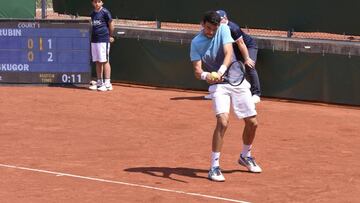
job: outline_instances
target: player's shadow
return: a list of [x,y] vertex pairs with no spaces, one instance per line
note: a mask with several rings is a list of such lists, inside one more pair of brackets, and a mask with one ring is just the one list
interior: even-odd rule
[[[207,179],[208,170],[202,169],[198,169],[179,167],[174,168],[166,167],[137,167],[135,168],[128,168],[123,171],[130,172],[141,173],[157,177],[164,178],[180,182],[187,183],[187,181],[181,180],[171,176],[184,176],[192,178]],[[228,174],[238,172],[248,172],[247,170],[243,170],[237,169],[239,170],[222,170],[223,175],[224,174]]]
[[205,96],[190,96],[188,97],[175,97],[169,99],[171,100],[207,100],[203,97]]

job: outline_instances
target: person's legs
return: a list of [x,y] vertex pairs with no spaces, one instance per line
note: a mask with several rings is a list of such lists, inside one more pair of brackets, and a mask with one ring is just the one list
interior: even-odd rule
[[104,79],[104,69],[105,63],[103,62],[97,62],[96,64],[96,68],[98,80],[98,85],[99,83],[97,90],[100,91],[107,91],[107,87],[106,89],[105,85],[103,77]]
[[260,83],[257,71],[255,68],[246,67],[246,70],[247,78],[249,81],[251,85],[251,89],[252,95],[256,95],[259,96],[261,95],[260,84]]
[[217,122],[216,127],[213,133],[212,146],[212,151],[215,152],[221,152],[222,147],[223,143],[223,139],[228,125],[229,118],[229,114],[227,113],[224,113],[217,115]]
[[256,164],[254,160],[251,156],[251,150],[252,144],[254,140],[256,131],[258,125],[256,117],[257,113],[255,109],[255,105],[252,99],[251,93],[249,89],[250,85],[246,80],[237,88],[233,89],[232,97],[233,108],[235,113],[239,119],[244,119],[245,124],[242,136],[243,140],[243,148],[238,161],[238,163],[247,167],[249,171],[254,172],[261,172],[261,168]]
[[[255,67],[251,68],[250,67],[246,67],[246,69],[247,77],[251,85],[251,91],[252,95],[256,95],[260,97],[261,93],[260,83],[259,78],[257,71]],[[250,58],[256,62],[257,58],[257,54],[258,50],[257,48],[250,48],[248,49]]]
[[89,89],[94,90],[98,90],[103,84],[103,67],[102,63],[101,63],[97,61],[96,63],[95,61],[96,69],[97,80],[96,84],[91,85],[89,88]]
[[96,62],[96,67],[97,81],[100,86],[103,82],[103,63],[99,62]]
[[96,70],[97,80],[96,84],[90,84],[92,85],[88,88],[92,90],[97,90],[102,84],[103,83],[102,78],[103,78],[102,73],[102,63],[100,62],[101,60],[101,43],[91,43],[91,47],[92,61],[95,62]]
[[110,68],[109,59],[109,43],[94,43],[98,46],[97,47],[94,51],[95,51],[97,59],[96,65],[97,79],[98,77],[97,86],[98,84],[97,90],[102,91],[112,90],[112,86],[110,82],[111,66]]
[[108,90],[112,90],[113,89],[110,78],[111,78],[111,67],[109,61],[105,63],[104,64],[104,71],[105,85]]
[[225,179],[221,172],[220,165],[220,155],[223,143],[223,141],[226,129],[227,129],[229,116],[228,113],[224,113],[217,115],[217,122],[216,127],[213,133],[212,146],[211,162],[211,166],[208,177],[212,180],[215,181],[225,181]]
[[252,145],[253,142],[255,137],[256,130],[258,125],[257,121],[256,116],[253,116],[245,118],[244,117],[245,125],[243,132],[243,143],[246,145]]
[[255,162],[255,160],[251,155],[251,150],[252,144],[254,140],[256,131],[258,125],[257,121],[256,116],[254,116],[245,118],[244,117],[245,125],[243,133],[243,149],[240,155],[238,162],[239,164],[244,166],[247,167],[250,172],[258,173],[262,172],[262,170],[259,165]]
[[257,120],[255,116],[253,116],[244,119],[245,123],[245,127],[244,128],[242,137],[243,139],[243,149],[241,153],[241,156],[244,157],[251,157],[251,150],[252,144],[254,140],[257,127]]
[[225,179],[221,172],[220,167],[220,155],[222,148],[224,136],[228,125],[229,120],[230,98],[229,94],[226,89],[223,85],[214,85],[209,88],[209,90],[213,96],[213,106],[216,116],[217,121],[216,126],[213,133],[212,140],[211,166],[209,171],[208,178],[214,181],[225,181]]
[[111,66],[109,61],[110,47],[110,43],[106,43],[105,47],[106,61],[104,64],[104,79],[105,85],[107,89],[108,90],[112,90],[113,88],[111,82]]
[[110,79],[111,75],[111,67],[109,62],[105,62],[104,65],[104,78],[106,79]]

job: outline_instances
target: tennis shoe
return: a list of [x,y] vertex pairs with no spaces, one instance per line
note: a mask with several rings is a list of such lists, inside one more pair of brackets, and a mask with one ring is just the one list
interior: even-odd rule
[[105,84],[105,86],[107,89],[107,91],[109,91],[113,90],[113,87],[111,83],[107,84]]
[[256,104],[260,102],[261,101],[259,96],[257,95],[253,95],[252,98],[253,102]]
[[107,91],[108,90],[105,85],[106,84],[103,84],[96,89],[99,91]]
[[209,179],[213,181],[220,182],[224,182],[225,180],[224,176],[222,174],[220,167],[213,167],[209,170],[208,177]]
[[206,99],[212,100],[210,99],[212,99],[212,95],[210,94],[208,94],[203,97]]
[[89,89],[92,90],[98,90],[98,88],[102,86],[102,83],[101,82],[97,82],[93,80],[90,82],[90,84]]
[[97,81],[93,80],[91,80],[89,84],[90,84],[90,86],[98,84],[97,83]]
[[261,173],[262,171],[262,170],[259,165],[255,162],[255,158],[251,157],[242,157],[240,154],[240,157],[238,161],[239,164],[243,166],[247,167],[247,168],[250,172],[257,173]]
[[97,90],[98,86],[96,84],[94,85],[90,85],[89,88],[91,90]]

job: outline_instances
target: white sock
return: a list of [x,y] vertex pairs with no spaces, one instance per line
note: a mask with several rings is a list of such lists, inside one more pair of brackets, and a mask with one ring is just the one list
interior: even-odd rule
[[243,148],[241,154],[242,157],[250,157],[251,155],[251,151],[252,145],[247,145],[243,144]]
[[105,84],[110,84],[110,79],[105,79]]
[[212,152],[211,155],[211,165],[212,169],[214,167],[219,167],[220,152]]
[[102,79],[98,79],[97,82],[98,85],[102,85],[103,81]]

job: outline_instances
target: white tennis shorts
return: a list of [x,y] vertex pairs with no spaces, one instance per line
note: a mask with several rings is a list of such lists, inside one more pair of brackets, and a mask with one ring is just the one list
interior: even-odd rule
[[103,63],[109,61],[110,45],[110,43],[102,42],[98,43],[91,43],[92,61],[95,62],[99,62]]
[[255,104],[252,99],[252,95],[250,89],[250,85],[248,81],[244,80],[240,86],[234,87],[229,84],[214,84],[209,87],[209,91],[212,97],[213,108],[216,115],[223,113],[229,113],[231,104],[232,104],[233,110],[236,115],[240,119],[245,118],[253,116],[258,114],[257,113],[255,108]]

